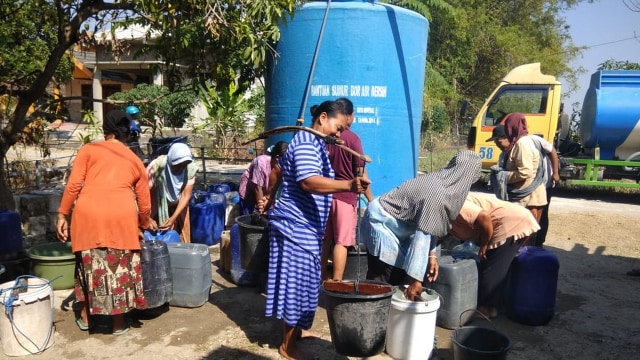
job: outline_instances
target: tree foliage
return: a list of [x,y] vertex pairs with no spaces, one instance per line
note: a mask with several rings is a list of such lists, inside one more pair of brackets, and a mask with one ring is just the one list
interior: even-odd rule
[[640,64],[634,62],[626,61],[621,61],[610,59],[598,65],[598,70],[640,70]]
[[[169,75],[170,91],[176,91],[184,85],[184,79],[190,76],[201,84],[212,80],[221,94],[233,89],[240,94],[251,86],[255,78],[261,76],[265,68],[265,58],[277,55],[271,51],[271,44],[279,39],[278,21],[286,15],[292,16],[298,2],[294,0],[168,0],[69,0],[61,1],[39,0],[0,0],[0,95],[4,95],[2,110],[0,141],[0,162],[4,161],[8,149],[18,141],[20,134],[37,118],[29,114],[46,113],[53,103],[65,100],[51,97],[50,84],[68,79],[71,73],[71,63],[67,53],[76,44],[96,44],[92,34],[134,24],[148,26],[147,45],[139,55],[152,54],[163,61],[164,71]],[[0,209],[13,208],[13,197],[7,185],[4,167],[0,166]],[[110,45],[115,59],[128,50],[127,45],[114,40]],[[50,100],[39,104],[42,99]]]
[[124,105],[122,111],[129,104],[135,104],[140,110],[140,120],[142,125],[149,126],[154,137],[158,132],[161,136],[163,126],[174,127],[181,127],[188,118],[197,98],[197,94],[191,88],[185,88],[178,91],[170,91],[168,87],[148,84],[139,84],[129,91],[116,93],[110,96],[110,99],[115,100]]
[[579,54],[580,48],[572,45],[568,26],[562,16],[563,12],[586,0],[522,0],[500,1],[476,0],[447,0],[454,12],[435,7],[431,12],[432,20],[430,24],[428,59],[429,65],[427,75],[428,104],[445,104],[450,118],[454,118],[459,101],[464,98],[470,99],[473,103],[481,103],[504,75],[515,66],[533,62],[541,62],[544,72],[571,79],[575,79],[579,70],[568,66],[569,62]]

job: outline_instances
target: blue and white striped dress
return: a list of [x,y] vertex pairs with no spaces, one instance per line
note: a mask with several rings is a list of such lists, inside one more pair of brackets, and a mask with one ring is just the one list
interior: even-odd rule
[[334,179],[334,175],[325,145],[322,140],[305,131],[300,131],[294,135],[286,153],[281,158],[279,163],[282,170],[282,194],[275,206],[269,213],[270,235],[270,247],[266,310],[266,316],[275,316],[291,326],[310,330],[318,303],[319,289],[321,281],[320,264],[321,244],[332,200],[332,195],[312,194],[303,190],[299,184],[303,180],[313,176],[322,176]]

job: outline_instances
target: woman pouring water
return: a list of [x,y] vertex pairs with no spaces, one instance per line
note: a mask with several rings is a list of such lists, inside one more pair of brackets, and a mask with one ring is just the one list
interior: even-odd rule
[[172,229],[177,231],[180,235],[182,242],[190,243],[189,201],[193,191],[197,167],[193,162],[193,158],[189,147],[182,143],[174,143],[170,148],[167,155],[162,155],[153,160],[147,167],[152,204],[152,217],[157,223],[159,229],[165,230]]
[[[267,288],[266,316],[273,316],[283,320],[283,341],[279,349],[280,355],[287,359],[306,359],[305,355],[301,354],[297,347],[298,340],[305,336],[301,333],[311,328],[317,307],[321,282],[320,260],[323,236],[332,200],[332,193],[349,191],[359,193],[364,192],[369,182],[366,177],[349,180],[334,180],[334,172],[331,166],[327,149],[322,139],[306,131],[298,131],[294,136],[286,152],[279,160],[279,168],[274,169],[275,184],[282,184],[281,196],[269,212],[269,264]],[[324,134],[336,136],[346,127],[347,120],[344,108],[334,101],[326,101],[319,105],[312,106],[312,128]],[[261,210],[273,199],[277,186],[269,187],[273,190],[258,204]]]

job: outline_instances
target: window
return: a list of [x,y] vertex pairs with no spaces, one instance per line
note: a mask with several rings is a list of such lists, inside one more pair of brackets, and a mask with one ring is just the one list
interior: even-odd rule
[[484,116],[483,125],[488,126],[493,126],[499,124],[508,113],[518,112],[526,114],[545,114],[547,107],[549,88],[546,86],[507,86],[502,89],[492,100]]

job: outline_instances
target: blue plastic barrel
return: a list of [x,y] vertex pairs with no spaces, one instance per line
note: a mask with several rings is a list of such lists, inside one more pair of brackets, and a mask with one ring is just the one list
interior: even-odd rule
[[147,302],[147,308],[155,308],[164,305],[172,300],[172,292],[173,286],[170,259],[167,244],[162,241],[152,240],[141,243],[141,259],[144,295]]
[[0,210],[0,234],[2,234],[2,241],[0,241],[0,254],[4,254],[20,252],[24,250],[22,238],[22,232],[20,216],[16,211],[10,210]]
[[555,311],[555,305],[559,267],[558,257],[552,252],[543,248],[526,246],[522,248],[512,263],[507,283],[506,297],[507,313],[512,320],[529,325],[543,325],[547,323],[553,318]]
[[[591,148],[600,147],[600,159],[605,160],[619,159],[626,160],[633,155],[640,152],[640,144],[637,140],[638,136],[640,119],[640,71],[634,70],[608,70],[604,71],[598,71],[592,74],[590,85],[583,102],[580,125],[580,137],[585,148]],[[640,158],[638,153],[632,160]]]
[[232,282],[237,285],[244,286],[256,286],[259,278],[257,273],[247,271],[242,268],[241,252],[240,247],[240,233],[238,224],[234,223],[230,230],[231,254],[231,265],[230,274]]
[[220,240],[225,226],[226,196],[223,194],[195,191],[190,202],[190,208],[191,242],[196,243],[205,244],[209,246],[217,244]]
[[[427,45],[428,22],[424,17],[412,11],[387,4],[363,0],[357,1],[332,1],[310,86],[309,98],[303,113],[306,127],[311,125],[310,106],[345,96],[354,103],[355,119],[351,129],[360,136],[365,152],[374,160],[367,170],[373,183],[372,190],[376,196],[387,192],[406,180],[415,177],[418,169],[418,155],[422,115],[422,105]],[[326,1],[307,2],[280,27],[281,37],[276,45],[277,61],[270,63],[266,79],[266,109],[265,130],[295,124],[302,102],[317,40],[327,5]],[[281,140],[291,141],[291,132],[267,138],[267,147]]]
[[144,237],[145,241],[154,241],[152,240],[161,241],[168,243],[181,242],[180,234],[174,230],[144,230]]

